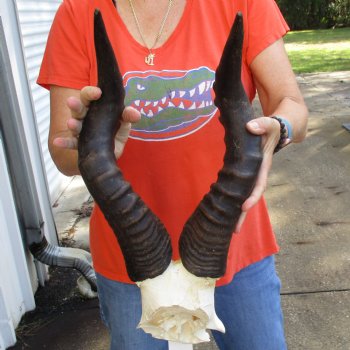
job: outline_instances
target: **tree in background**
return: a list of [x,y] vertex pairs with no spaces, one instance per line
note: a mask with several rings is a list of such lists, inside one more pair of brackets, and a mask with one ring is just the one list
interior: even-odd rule
[[293,30],[304,29],[328,28],[334,26],[350,26],[350,0],[276,0],[289,25]]
[[339,26],[350,26],[350,0],[333,0],[335,1],[331,1],[329,10],[330,12],[331,20],[335,23],[332,25]]

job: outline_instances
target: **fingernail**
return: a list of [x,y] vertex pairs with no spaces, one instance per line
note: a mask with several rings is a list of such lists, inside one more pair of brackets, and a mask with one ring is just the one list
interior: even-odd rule
[[253,121],[251,122],[249,122],[249,126],[253,129],[259,129],[259,124],[257,122]]

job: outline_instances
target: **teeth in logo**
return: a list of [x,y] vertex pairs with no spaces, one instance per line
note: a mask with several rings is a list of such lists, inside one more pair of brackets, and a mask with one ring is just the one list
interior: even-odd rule
[[194,101],[193,103],[189,108],[189,110],[192,110],[196,109],[196,104]]
[[[166,96],[161,99],[161,101],[154,101],[146,100],[148,101],[135,100],[133,104],[137,107],[143,107],[139,112],[148,118],[151,118],[158,113],[162,111],[166,108],[173,107],[185,110],[186,108],[184,101],[181,101],[180,97],[181,98],[185,96],[187,92],[184,90],[173,90],[170,92],[170,96],[173,101],[169,101]],[[193,97],[197,92],[199,96],[204,94],[208,92],[212,84],[212,81],[204,81],[194,88],[189,91],[190,97]],[[186,109],[190,110],[198,109],[207,107],[212,106],[212,101],[211,101],[206,100],[194,102]],[[152,109],[151,111],[150,106]],[[159,106],[162,105],[162,107]]]
[[199,94],[202,95],[205,90],[206,86],[206,84],[207,83],[203,82],[198,86],[199,90]]

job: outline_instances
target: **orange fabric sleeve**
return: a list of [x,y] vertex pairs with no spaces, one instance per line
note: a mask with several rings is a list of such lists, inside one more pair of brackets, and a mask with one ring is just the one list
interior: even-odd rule
[[247,62],[249,66],[256,56],[266,48],[286,34],[290,30],[280,11],[275,1],[271,0],[258,1],[256,0],[248,0],[248,35]]
[[84,13],[79,17],[71,3],[65,0],[60,6],[57,12],[51,28],[38,80],[38,84],[48,89],[50,85],[57,85],[71,88],[80,89],[89,84],[90,70],[90,59],[88,55],[88,49],[86,43],[86,37],[83,32],[87,30],[87,21],[84,21]]

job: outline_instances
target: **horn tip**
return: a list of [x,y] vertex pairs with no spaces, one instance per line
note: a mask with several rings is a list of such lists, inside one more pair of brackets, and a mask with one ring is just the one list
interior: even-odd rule
[[242,23],[243,21],[243,15],[241,11],[240,11],[238,12],[237,13],[235,18],[235,22],[237,22]]

